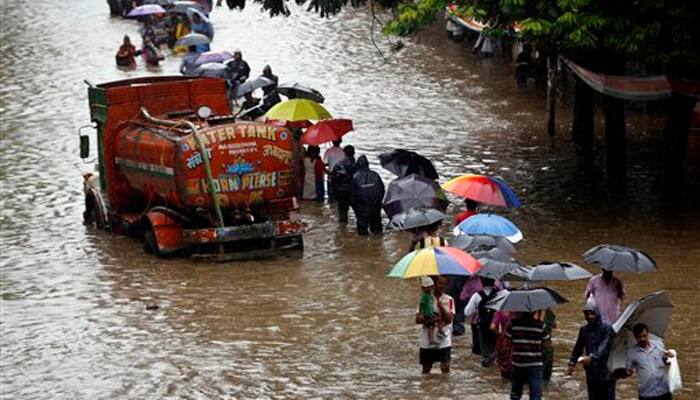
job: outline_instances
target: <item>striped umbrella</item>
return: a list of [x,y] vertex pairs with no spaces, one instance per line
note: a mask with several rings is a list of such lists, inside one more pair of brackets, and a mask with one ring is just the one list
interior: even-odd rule
[[460,275],[467,276],[472,274],[480,268],[479,262],[467,253],[457,248],[449,247],[427,247],[413,251],[402,258],[391,270],[387,275],[389,277],[404,278],[408,278],[431,275]]
[[499,178],[482,175],[466,174],[450,180],[443,184],[442,188],[459,196],[467,198],[481,203],[510,208],[519,208],[521,204],[514,192],[504,181]]

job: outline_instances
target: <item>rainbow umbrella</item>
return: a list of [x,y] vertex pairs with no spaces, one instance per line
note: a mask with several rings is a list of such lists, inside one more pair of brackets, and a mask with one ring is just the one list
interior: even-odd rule
[[514,192],[504,181],[499,178],[482,175],[467,174],[452,179],[442,185],[443,189],[452,193],[481,203],[512,208],[519,208],[521,204]]
[[480,263],[466,252],[457,248],[451,247],[428,247],[415,250],[403,257],[391,270],[387,275],[388,277],[407,278],[430,275],[471,275],[481,267]]
[[272,119],[290,121],[315,120],[322,120],[332,118],[331,114],[321,105],[311,100],[303,99],[294,99],[278,103],[274,106],[265,114],[267,118]]
[[309,127],[301,137],[301,144],[317,145],[341,139],[342,136],[354,129],[351,119],[328,119],[320,121]]

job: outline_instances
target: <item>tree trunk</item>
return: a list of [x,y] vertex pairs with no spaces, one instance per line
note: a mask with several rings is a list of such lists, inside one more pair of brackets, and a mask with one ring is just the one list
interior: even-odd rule
[[625,100],[606,96],[604,96],[604,104],[606,137],[606,164],[608,175],[614,178],[624,178],[626,175],[627,153],[626,149],[627,143],[626,136],[625,113]]
[[576,143],[589,145],[593,143],[594,127],[593,100],[593,90],[584,82],[576,76],[575,81],[573,107],[573,117],[571,130],[572,138]]
[[665,148],[665,175],[664,184],[666,187],[664,193],[667,195],[673,195],[678,193],[683,184],[684,178],[684,162],[687,148],[689,132],[694,108],[697,100],[695,99],[676,94],[671,97],[670,108],[664,134]]
[[547,120],[547,131],[550,136],[553,136],[556,132],[555,115],[556,117],[555,74],[555,56],[551,55],[547,59],[547,85],[546,98]]

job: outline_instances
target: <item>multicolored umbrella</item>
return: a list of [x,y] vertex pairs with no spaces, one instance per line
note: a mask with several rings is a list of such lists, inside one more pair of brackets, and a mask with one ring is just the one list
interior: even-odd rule
[[521,204],[514,192],[506,183],[499,178],[482,175],[467,174],[452,179],[443,184],[442,188],[457,195],[482,203],[486,204],[511,208],[519,208]]
[[454,230],[466,234],[477,234],[484,235],[503,236],[512,243],[516,243],[523,239],[522,234],[515,224],[505,218],[495,214],[480,213],[472,216],[460,223]]
[[166,10],[159,5],[155,4],[147,4],[149,5],[144,5],[133,8],[127,15],[127,17],[138,17],[151,15],[156,14],[165,14]]
[[472,274],[480,268],[480,263],[467,253],[459,249],[445,246],[446,247],[428,247],[412,251],[401,259],[391,270],[387,275],[389,277],[404,278],[408,278],[431,275],[460,275],[467,276]]
[[273,107],[265,114],[267,118],[287,121],[320,120],[330,119],[332,116],[323,106],[311,100],[303,99],[294,99],[279,103]]
[[328,119],[319,122],[307,128],[306,132],[301,137],[301,144],[317,145],[338,140],[344,135],[354,129],[352,120],[348,119]]

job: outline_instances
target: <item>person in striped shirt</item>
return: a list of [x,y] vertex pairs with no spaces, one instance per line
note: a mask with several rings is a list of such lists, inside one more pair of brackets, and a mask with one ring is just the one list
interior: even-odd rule
[[533,312],[518,312],[512,319],[506,334],[512,343],[512,369],[511,376],[512,382],[510,396],[510,400],[521,400],[525,383],[529,384],[529,400],[542,400],[543,368],[543,350],[550,345],[550,337],[545,331],[543,321],[535,319]]

